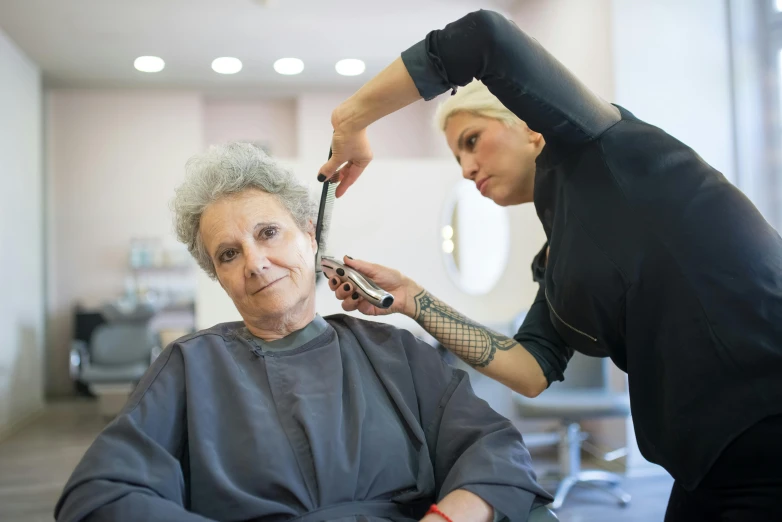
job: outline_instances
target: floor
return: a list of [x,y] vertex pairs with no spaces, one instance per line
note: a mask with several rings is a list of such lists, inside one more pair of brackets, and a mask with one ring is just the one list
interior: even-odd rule
[[[0,522],[32,522],[51,521],[54,505],[71,472],[91,442],[106,422],[98,413],[96,402],[84,400],[52,403],[41,416],[7,439],[0,441]],[[561,522],[655,522],[662,521],[668,496],[672,482],[670,477],[627,478],[623,487],[634,497],[629,507],[621,508],[606,493],[587,489],[575,489],[558,514]],[[542,468],[552,465],[543,458],[534,457]],[[555,485],[544,482],[544,486],[552,492]]]

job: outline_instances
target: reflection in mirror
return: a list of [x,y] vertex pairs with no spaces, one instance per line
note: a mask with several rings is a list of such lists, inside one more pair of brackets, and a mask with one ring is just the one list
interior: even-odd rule
[[489,199],[480,195],[473,182],[462,179],[456,184],[445,203],[441,228],[443,256],[449,275],[460,290],[472,295],[482,295],[490,291],[496,284],[502,275],[507,264],[510,247],[510,227],[507,209],[499,206]]

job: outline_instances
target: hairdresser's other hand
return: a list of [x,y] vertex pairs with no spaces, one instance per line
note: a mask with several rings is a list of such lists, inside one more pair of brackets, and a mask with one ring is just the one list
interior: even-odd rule
[[358,310],[363,314],[372,316],[385,315],[393,313],[402,313],[411,317],[415,314],[415,296],[422,292],[423,288],[413,281],[396,270],[364,261],[353,259],[345,256],[343,262],[348,266],[373,280],[376,284],[394,296],[394,303],[388,310],[376,307],[359,295],[351,283],[342,283],[335,279],[329,280],[329,288],[334,291],[337,298],[343,301],[342,308],[346,311]]
[[338,171],[339,184],[336,190],[336,197],[341,197],[345,192],[357,179],[371,161],[373,156],[365,128],[354,128],[340,116],[340,109],[336,109],[332,118],[334,129],[331,146],[332,156],[319,170],[318,180],[323,181],[330,178]]

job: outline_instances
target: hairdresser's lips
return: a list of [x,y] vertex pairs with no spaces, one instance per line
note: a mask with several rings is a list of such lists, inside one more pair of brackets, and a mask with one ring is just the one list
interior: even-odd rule
[[483,179],[476,182],[476,187],[480,192],[484,197],[485,195],[485,191],[488,185],[489,178],[488,177]]

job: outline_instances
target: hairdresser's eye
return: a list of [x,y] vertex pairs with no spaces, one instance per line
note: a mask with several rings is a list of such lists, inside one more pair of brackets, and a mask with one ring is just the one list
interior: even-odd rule
[[262,230],[260,234],[260,238],[263,239],[268,240],[273,238],[278,235],[279,230],[275,227],[267,227]]
[[223,263],[227,263],[231,261],[238,255],[237,251],[233,249],[230,249],[225,251],[220,255],[219,260]]

